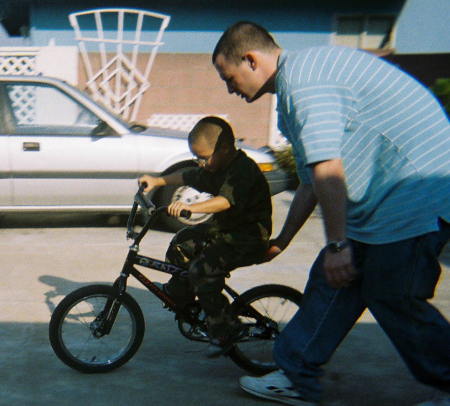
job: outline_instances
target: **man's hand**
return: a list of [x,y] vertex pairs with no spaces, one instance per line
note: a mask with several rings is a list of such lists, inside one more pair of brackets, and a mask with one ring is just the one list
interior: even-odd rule
[[160,178],[151,176],[149,175],[142,175],[138,180],[138,184],[141,185],[146,184],[144,191],[146,193],[150,192],[154,187],[160,186]]
[[269,247],[266,252],[264,260],[266,262],[270,261],[277,256],[283,251],[286,246],[286,245],[282,243],[279,239],[274,239],[269,241]]
[[265,254],[265,258],[264,258],[266,262],[270,261],[281,253],[283,251],[277,246],[273,245],[269,247]]
[[184,203],[179,201],[178,201],[169,205],[167,209],[168,214],[175,217],[179,217],[181,213],[182,210],[192,211],[190,205]]
[[328,284],[332,287],[336,289],[349,286],[352,281],[356,278],[357,272],[353,264],[352,251],[350,246],[349,246],[339,252],[332,252],[328,250],[325,252],[324,263],[323,267]]

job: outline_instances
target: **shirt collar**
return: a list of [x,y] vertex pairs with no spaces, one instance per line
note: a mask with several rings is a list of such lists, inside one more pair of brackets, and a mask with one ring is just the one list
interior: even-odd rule
[[275,90],[278,95],[280,89],[281,89],[282,84],[282,80],[284,68],[288,57],[289,52],[283,49],[279,56],[277,63],[277,70],[275,82]]

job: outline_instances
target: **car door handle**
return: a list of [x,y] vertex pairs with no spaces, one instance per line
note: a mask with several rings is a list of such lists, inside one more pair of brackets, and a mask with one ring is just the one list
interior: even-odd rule
[[36,142],[24,142],[23,145],[23,151],[40,151],[40,143]]

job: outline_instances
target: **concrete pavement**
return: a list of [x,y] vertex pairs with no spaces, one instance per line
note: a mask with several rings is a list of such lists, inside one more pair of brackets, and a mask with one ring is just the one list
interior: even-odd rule
[[[129,291],[141,305],[146,319],[146,334],[141,348],[130,362],[111,373],[100,375],[81,374],[62,364],[53,353],[48,341],[48,322],[55,305],[68,293],[78,287],[95,282],[110,283],[119,273],[128,248],[123,223],[113,227],[95,216],[21,216],[3,217],[0,232],[1,272],[0,291],[0,406],[62,406],[83,405],[110,406],[142,405],[173,406],[177,405],[238,406],[261,406],[275,403],[254,398],[240,390],[237,379],[245,373],[226,358],[211,360],[204,357],[204,344],[188,341],[179,334],[172,315],[133,281]],[[390,343],[367,311],[343,343],[327,367],[324,381],[326,389],[324,405],[343,406],[408,406],[425,399],[433,393],[430,389],[414,381]],[[323,243],[321,220],[315,217],[310,220],[285,253],[271,263],[241,269],[234,272],[229,284],[241,291],[263,283],[284,283],[303,291],[309,267]],[[433,303],[449,318],[450,314],[450,250],[448,246],[441,260],[446,265]],[[142,243],[142,253],[162,258],[172,234],[154,232]],[[275,197],[275,235],[280,228],[293,195],[286,192]],[[150,271],[149,275],[160,281],[168,280],[165,275]]]

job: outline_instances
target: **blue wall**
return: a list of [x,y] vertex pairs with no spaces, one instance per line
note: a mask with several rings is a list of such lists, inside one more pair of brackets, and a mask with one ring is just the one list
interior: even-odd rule
[[55,38],[57,45],[74,45],[74,34],[68,22],[68,13],[99,7],[133,7],[160,12],[171,16],[171,21],[163,39],[165,45],[160,48],[160,52],[173,53],[211,53],[221,34],[227,27],[238,20],[250,20],[261,24],[271,31],[281,46],[290,49],[299,49],[307,46],[329,44],[333,29],[333,20],[335,13],[363,13],[370,12],[379,13],[400,12],[405,0],[339,0],[317,0],[313,2],[302,0],[231,0],[225,2],[213,0],[189,0],[121,1],[105,0],[100,2],[92,1],[75,0],[69,3],[55,0],[35,0],[32,12],[32,41],[34,45],[46,45],[51,38]]
[[450,0],[407,0],[398,20],[396,47],[397,53],[450,53]]
[[282,47],[293,49],[297,49],[313,45],[329,44],[333,30],[333,24],[335,13],[400,13],[397,25],[395,47],[397,53],[431,53],[450,52],[450,0],[343,0],[339,1],[327,0],[316,0],[312,2],[304,0],[229,0],[225,3],[214,0],[153,0],[118,1],[110,0],[98,1],[74,0],[70,3],[62,0],[34,0],[31,4],[31,40],[27,44],[39,46],[46,45],[52,37],[58,45],[74,45],[74,35],[68,21],[68,13],[100,7],[126,7],[152,10],[171,15],[171,21],[163,39],[165,43],[159,52],[174,53],[210,53],[224,30],[235,21],[248,19],[260,23],[271,31]]

